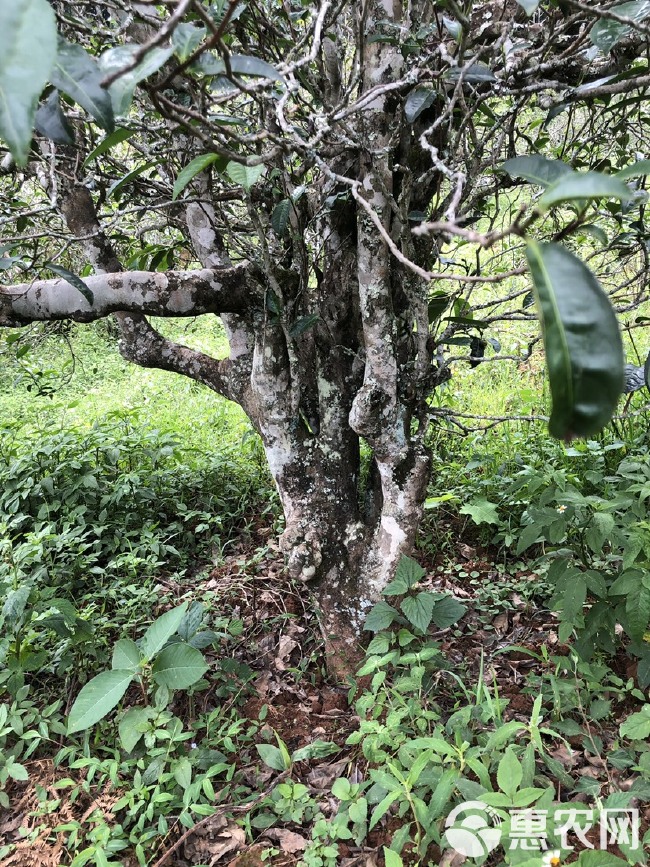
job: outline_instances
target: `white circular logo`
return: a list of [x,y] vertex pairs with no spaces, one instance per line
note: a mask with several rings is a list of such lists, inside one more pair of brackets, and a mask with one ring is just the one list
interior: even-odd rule
[[[457,806],[448,816],[445,823],[446,830],[445,835],[450,846],[463,856],[474,858],[487,855],[498,846],[501,839],[501,819],[493,808],[478,801],[470,801]],[[463,818],[458,818],[467,813]]]

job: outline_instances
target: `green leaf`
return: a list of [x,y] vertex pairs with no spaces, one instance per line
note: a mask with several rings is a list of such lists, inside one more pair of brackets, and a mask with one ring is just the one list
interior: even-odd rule
[[540,0],[517,0],[518,5],[520,5],[524,10],[529,17],[532,16],[537,9],[540,3]]
[[522,781],[523,775],[522,767],[512,747],[509,747],[499,763],[497,770],[497,782],[500,790],[511,799],[514,795]]
[[595,172],[588,172],[582,173],[572,172],[571,175],[566,175],[546,190],[537,203],[537,209],[541,211],[546,210],[552,206],[565,202],[601,198],[616,198],[622,200],[629,200],[633,198],[633,194],[627,186],[618,177]]
[[366,618],[364,625],[364,630],[378,632],[389,627],[396,619],[399,619],[399,615],[396,609],[392,606],[384,601],[380,601],[371,609]]
[[432,617],[433,621],[439,629],[446,629],[454,624],[463,617],[467,610],[466,606],[461,603],[452,596],[448,596],[436,602],[433,610]]
[[574,173],[569,165],[559,160],[551,160],[539,155],[524,155],[506,161],[502,167],[513,178],[520,177],[532,183],[545,187],[553,184],[565,175]]
[[124,695],[134,676],[132,670],[123,670],[117,669],[99,674],[86,684],[80,692],[71,709],[68,720],[68,734],[87,729],[108,714],[119,702]]
[[147,729],[151,716],[152,711],[148,708],[131,707],[123,716],[120,721],[118,729],[121,746],[128,753],[133,751]]
[[188,603],[185,602],[162,615],[153,622],[146,631],[140,643],[141,651],[143,655],[147,660],[151,660],[163,647],[172,635],[174,635],[179,627],[188,608]]
[[185,790],[191,785],[192,775],[192,767],[188,757],[183,757],[173,764],[173,774],[174,778],[181,788]]
[[634,740],[646,740],[650,735],[650,705],[646,704],[641,711],[630,715],[620,726],[620,736]]
[[[631,31],[630,26],[614,20],[602,18],[592,26],[589,36],[593,44],[603,52],[608,52]],[[641,22],[650,16],[650,2],[646,0],[638,0],[638,2],[630,2],[611,7],[610,11],[622,17],[628,18],[635,22]]]
[[340,747],[334,742],[327,742],[320,740],[316,741],[297,749],[291,754],[291,761],[295,762],[321,758],[331,755],[340,751]]
[[54,12],[47,0],[13,0],[0,4],[0,136],[7,144],[18,165],[25,166],[31,141],[38,100],[50,75],[57,53],[57,36]]
[[621,180],[625,180],[632,178],[649,175],[650,173],[650,160],[644,159],[646,160],[640,160],[615,173],[615,177]]
[[141,663],[141,653],[135,642],[131,639],[125,638],[117,641],[114,647],[112,657],[112,669],[130,670],[135,674],[139,670]]
[[114,128],[114,117],[110,94],[101,85],[103,74],[96,60],[85,51],[81,46],[61,41],[53,70],[51,74],[51,81],[57,88],[65,93],[89,113],[99,125],[111,133]]
[[628,632],[633,639],[640,641],[642,640],[650,621],[650,590],[641,583],[639,583],[628,594],[626,600],[626,612]]
[[88,303],[92,306],[94,302],[94,297],[93,293],[85,283],[77,275],[65,268],[52,262],[48,262],[44,264],[48,269],[60,276],[81,293]]
[[403,867],[403,861],[400,855],[396,852],[390,849],[383,845],[383,850],[385,863],[385,867]]
[[196,25],[191,23],[182,23],[177,26],[173,32],[171,40],[173,50],[178,59],[182,62],[186,61],[196,50],[206,35],[206,31],[205,27]]
[[289,220],[291,205],[291,199],[284,199],[274,207],[271,217],[271,224],[275,233],[280,237],[285,233]]
[[67,118],[61,108],[58,90],[54,89],[45,102],[39,106],[35,118],[35,128],[42,135],[54,142],[69,145],[74,144],[74,132]]
[[404,113],[407,123],[411,124],[428,108],[433,104],[437,97],[437,92],[431,88],[422,86],[417,86],[409,93],[404,106]]
[[371,816],[368,828],[370,830],[378,823],[388,810],[394,801],[402,795],[401,789],[397,789],[397,790],[389,792],[375,808]]
[[157,656],[152,671],[154,680],[160,685],[173,689],[185,689],[197,682],[207,670],[208,666],[202,654],[196,649],[187,644],[177,642],[165,647]]
[[430,624],[435,603],[435,597],[429,592],[423,591],[414,596],[408,596],[403,599],[400,606],[403,613],[411,624],[422,632],[426,632]]
[[131,130],[123,127],[117,127],[114,132],[106,136],[91,152],[84,161],[83,165],[85,167],[98,157],[122,142],[127,140],[135,134],[135,130]]
[[439,780],[436,784],[428,807],[427,818],[427,824],[430,825],[442,816],[455,788],[459,778],[459,772],[455,769],[449,768],[443,772]]
[[610,420],[622,391],[624,356],[616,316],[603,289],[587,266],[559,244],[539,245],[530,239],[526,250],[533,280],[543,336],[553,405],[549,427],[552,436],[564,439],[596,433]]
[[580,853],[577,863],[577,867],[626,867],[630,862],[622,859],[608,852],[600,850],[585,850]]
[[462,77],[463,82],[472,84],[476,83],[495,82],[497,81],[496,77],[490,68],[485,63],[480,63],[470,64],[467,68],[456,67],[449,69],[445,72],[445,78],[452,81],[458,81]]
[[296,338],[310,330],[320,319],[320,315],[315,313],[301,317],[295,321],[289,330],[290,336],[295,339]]
[[177,177],[173,188],[172,199],[175,200],[195,176],[206,169],[211,164],[222,159],[219,154],[212,153],[196,156],[188,165],[183,168]]
[[[235,75],[268,78],[272,80],[284,82],[284,78],[272,65],[258,58],[247,55],[234,55],[229,56],[229,64],[231,72]],[[200,63],[200,71],[207,75],[227,75],[227,68],[223,59],[207,54],[202,56]]]
[[257,744],[256,748],[263,762],[269,767],[275,770],[282,771],[287,770],[290,766],[285,763],[285,759],[280,749],[270,744]]
[[[137,84],[159,70],[174,52],[172,47],[165,48],[154,48],[149,51],[141,62],[133,69],[119,76],[110,86],[107,92],[115,115],[124,116],[128,113]],[[104,52],[99,59],[99,64],[103,77],[108,77],[124,69],[129,68],[140,46],[130,45],[122,45]]]
[[108,189],[106,195],[107,199],[115,198],[122,189],[146,171],[157,165],[156,161],[150,161],[142,164],[126,174],[121,178],[113,182]]
[[248,192],[252,187],[262,176],[266,170],[264,165],[248,166],[231,160],[226,166],[225,170],[227,174],[234,183],[240,185]]
[[414,560],[407,556],[403,555],[400,559],[396,570],[394,579],[384,588],[383,594],[387,596],[401,595],[405,593],[422,579],[426,575],[426,571]]
[[10,759],[9,759],[6,765],[6,769],[10,777],[16,781],[26,781],[29,777],[27,769],[21,764]]
[[497,510],[497,505],[484,498],[478,498],[460,508],[460,514],[466,514],[470,516],[475,524],[479,525],[484,524],[499,524],[500,521]]

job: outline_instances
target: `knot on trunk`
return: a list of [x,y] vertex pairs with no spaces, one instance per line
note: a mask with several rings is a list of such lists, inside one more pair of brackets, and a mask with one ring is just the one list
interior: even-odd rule
[[369,380],[358,391],[353,401],[349,416],[349,424],[356,433],[367,438],[378,437],[390,422],[390,398],[377,382]]
[[280,542],[280,546],[287,559],[287,570],[290,576],[305,582],[311,581],[317,577],[319,568],[323,560],[318,530],[315,528],[310,530],[300,526],[288,526],[282,536]]

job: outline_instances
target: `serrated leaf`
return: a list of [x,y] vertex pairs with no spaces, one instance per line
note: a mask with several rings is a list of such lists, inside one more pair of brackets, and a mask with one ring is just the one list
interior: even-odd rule
[[523,776],[522,766],[512,748],[510,747],[505,753],[498,766],[497,771],[497,782],[500,790],[511,799],[521,783]]
[[0,135],[8,145],[11,152],[18,165],[25,166],[31,141],[38,100],[50,76],[57,52],[57,33],[54,12],[47,0],[13,0],[0,4]]
[[291,206],[291,201],[288,199],[284,199],[274,207],[271,217],[271,224],[275,233],[280,237],[284,234],[288,226]]
[[119,723],[118,730],[120,740],[122,748],[128,753],[133,751],[147,729],[151,713],[150,708],[131,707],[123,716]]
[[29,777],[27,769],[21,764],[12,760],[9,760],[6,765],[6,771],[13,780],[18,781],[26,781]]
[[124,695],[134,676],[132,670],[123,670],[117,669],[99,674],[86,684],[82,689],[72,707],[68,719],[68,734],[87,729],[105,716],[117,705]]
[[261,178],[265,171],[265,165],[248,166],[234,161],[229,161],[225,169],[226,173],[234,183],[241,186],[248,192],[256,182]]
[[96,60],[79,45],[61,41],[54,66],[50,77],[53,84],[87,111],[99,125],[111,133],[114,128],[113,108],[110,95],[101,85],[103,74]]
[[497,510],[497,505],[484,498],[478,498],[460,508],[460,514],[468,514],[476,525],[486,524],[499,524],[500,521]]
[[399,615],[396,609],[384,601],[380,601],[371,609],[366,618],[364,625],[364,630],[378,632],[387,628],[397,619],[399,619]]
[[642,640],[650,621],[650,590],[641,583],[632,588],[626,597],[626,606],[627,630],[632,638],[636,640]]
[[178,59],[182,62],[186,61],[196,50],[206,35],[206,31],[205,27],[196,25],[192,23],[181,23],[174,29],[171,40],[173,50]]
[[208,666],[202,654],[195,648],[187,644],[176,642],[164,648],[157,656],[152,668],[153,679],[160,685],[173,689],[185,689],[191,686],[199,680],[207,670]]
[[461,603],[452,596],[448,596],[436,602],[433,610],[432,617],[433,621],[439,629],[447,629],[463,617],[467,610],[466,606]]
[[625,180],[632,178],[649,175],[650,173],[650,160],[644,159],[645,160],[640,160],[616,172],[614,176],[620,180]]
[[633,199],[633,194],[619,178],[597,172],[589,172],[581,173],[573,172],[569,175],[566,175],[546,190],[537,203],[537,210],[545,210],[560,203],[600,198],[616,198],[623,201]]
[[528,241],[527,256],[533,278],[543,337],[553,405],[549,427],[552,436],[564,440],[596,433],[611,419],[623,387],[623,349],[616,316],[606,295],[595,277],[585,264],[559,244],[538,245],[535,241]]
[[[618,21],[603,18],[597,21],[592,27],[589,35],[593,44],[605,53],[611,51],[614,46],[630,32],[630,26]],[[630,19],[635,22],[641,22],[650,16],[650,2],[646,0],[640,0],[640,2],[630,2],[611,7],[610,11],[622,17]]]
[[[174,52],[172,47],[151,49],[135,68],[119,76],[110,86],[108,92],[114,114],[120,116],[125,116],[129,111],[137,84],[159,70]],[[102,73],[102,77],[108,77],[122,70],[129,68],[134,59],[140,47],[133,45],[122,45],[105,51],[98,60]]]
[[172,635],[174,635],[179,627],[188,608],[188,603],[186,601],[180,605],[160,616],[148,627],[140,643],[142,655],[150,661],[163,647]]
[[385,867],[403,867],[403,861],[401,857],[398,853],[393,850],[383,846],[384,859],[385,863]]
[[419,86],[413,89],[409,94],[404,105],[404,113],[407,123],[411,124],[428,108],[433,104],[437,97],[437,92],[429,87]]
[[400,607],[410,624],[422,632],[426,632],[431,622],[435,601],[435,597],[429,592],[423,591],[414,596],[408,596],[402,600]]
[[40,134],[57,143],[69,145],[74,144],[74,134],[71,126],[60,105],[59,92],[55,89],[43,104],[39,106],[35,118],[35,128]]
[[405,585],[407,590],[416,584],[426,575],[426,571],[413,559],[405,555],[400,558],[395,574],[394,582],[400,582]]
[[135,131],[123,127],[119,127],[112,133],[106,136],[91,152],[83,162],[84,168],[99,156],[107,152],[111,149],[134,135]]
[[520,177],[532,183],[545,187],[553,184],[562,177],[573,172],[571,167],[559,160],[551,160],[540,155],[525,155],[507,160],[502,167],[512,178]]
[[195,176],[206,169],[209,166],[222,158],[218,154],[210,153],[195,157],[188,165],[183,168],[177,177],[173,188],[172,199],[175,200]]
[[141,653],[135,642],[131,639],[125,638],[117,641],[114,647],[112,657],[112,669],[131,670],[134,674],[139,670],[141,662]]
[[622,859],[606,851],[598,850],[585,850],[580,853],[577,863],[577,867],[626,867],[630,862]]
[[92,306],[94,302],[94,297],[93,293],[87,285],[77,275],[65,268],[51,262],[46,262],[45,266],[64,279],[80,292],[89,304]]

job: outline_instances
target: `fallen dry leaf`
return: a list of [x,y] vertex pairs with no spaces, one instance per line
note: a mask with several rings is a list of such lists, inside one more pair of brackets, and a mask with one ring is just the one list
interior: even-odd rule
[[281,850],[288,854],[294,854],[297,852],[304,851],[308,843],[307,839],[297,833],[284,829],[270,829],[265,832],[264,836],[277,842]]

